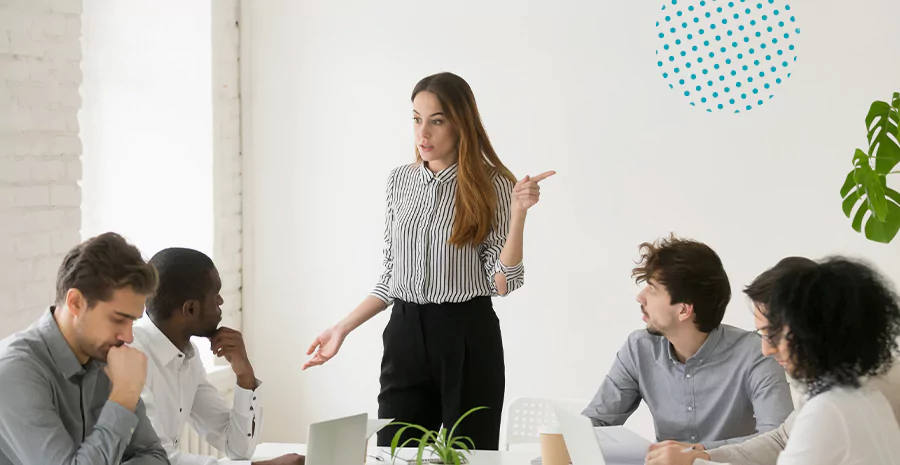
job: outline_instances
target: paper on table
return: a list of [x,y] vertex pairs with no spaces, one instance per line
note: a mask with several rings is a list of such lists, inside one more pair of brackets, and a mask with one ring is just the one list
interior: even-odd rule
[[366,439],[368,440],[372,435],[376,433],[394,420],[393,418],[389,419],[368,419],[367,422]]
[[594,429],[601,447],[603,456],[609,464],[643,464],[651,443],[642,437],[628,429],[622,426],[613,426],[609,427],[598,427]]
[[[604,458],[608,465],[643,465],[651,443],[637,434],[622,426],[612,426],[610,427],[598,427],[594,429]],[[541,456],[531,461],[531,465],[538,465],[542,463]]]

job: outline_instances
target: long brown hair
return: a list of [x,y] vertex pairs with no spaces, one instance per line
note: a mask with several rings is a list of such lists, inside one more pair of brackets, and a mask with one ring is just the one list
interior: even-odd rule
[[[492,182],[493,173],[497,172],[515,184],[517,180],[510,170],[502,163],[494,150],[483,126],[473,92],[467,82],[457,75],[445,72],[423,78],[415,87],[411,97],[412,101],[421,91],[427,91],[436,95],[444,111],[458,133],[458,167],[457,180],[458,186],[455,211],[455,217],[449,242],[460,247],[466,244],[476,246],[486,239],[494,222],[497,194],[494,190]],[[421,155],[416,146],[416,161],[422,163]]]

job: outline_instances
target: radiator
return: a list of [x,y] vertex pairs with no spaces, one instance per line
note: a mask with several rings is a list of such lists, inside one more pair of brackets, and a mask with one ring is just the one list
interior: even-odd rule
[[[225,458],[225,454],[211,446],[203,439],[188,422],[182,432],[178,442],[180,452],[215,457],[218,459]],[[234,376],[229,366],[216,366],[208,371],[208,379],[213,386],[224,396],[229,404],[233,403],[234,387]]]

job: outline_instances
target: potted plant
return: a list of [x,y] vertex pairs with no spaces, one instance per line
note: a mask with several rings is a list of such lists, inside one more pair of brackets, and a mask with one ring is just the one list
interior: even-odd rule
[[[448,465],[459,465],[467,463],[466,454],[471,455],[471,451],[475,449],[475,443],[468,437],[458,437],[454,435],[458,425],[469,415],[479,410],[488,409],[483,406],[471,409],[465,413],[458,419],[449,432],[442,426],[438,432],[433,431],[419,425],[401,422],[395,422],[390,425],[400,426],[391,443],[391,457],[396,461],[398,449],[406,447],[410,443],[417,445],[416,465],[421,465],[425,463],[436,463]],[[399,445],[400,439],[405,431],[411,428],[421,431],[424,435],[419,438],[410,438]],[[438,461],[424,460],[423,456],[426,449],[431,451]]]
[[[856,149],[853,159],[853,168],[847,176],[841,191],[843,212],[848,218],[852,218],[852,227],[858,232],[863,232],[863,223],[867,212],[871,212],[865,223],[864,235],[871,240],[888,244],[900,230],[900,193],[887,186],[887,176],[900,173],[895,168],[900,161],[900,93],[894,93],[891,103],[877,101],[872,104],[866,119],[868,134],[868,151]],[[860,202],[862,203],[854,215],[854,207]]]

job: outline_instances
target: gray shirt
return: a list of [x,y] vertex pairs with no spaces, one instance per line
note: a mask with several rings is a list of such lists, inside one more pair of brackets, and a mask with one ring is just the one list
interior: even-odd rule
[[115,464],[142,465],[169,464],[166,454],[146,415],[143,403],[139,401],[135,413],[108,399],[112,385],[104,371],[105,363],[93,360],[82,366],[64,338],[53,316],[52,308],[28,329],[0,341],[0,451],[0,465],[46,465],[69,464],[111,465]]
[[717,463],[726,463],[746,465],[776,465],[777,459],[780,454],[786,447],[797,412],[796,410],[788,417],[784,423],[777,428],[759,435],[740,444],[728,445],[706,451],[710,456],[711,461],[701,460],[695,460],[694,465]]
[[727,325],[721,325],[712,331],[698,352],[683,364],[679,363],[668,340],[661,336],[653,336],[643,329],[632,333],[618,353],[611,369],[596,395],[583,413],[597,425],[622,425],[644,399],[653,417],[657,439],[699,443],[708,449],[723,445],[741,442],[755,435],[778,427],[793,410],[792,399],[784,371],[776,361],[761,354],[759,335]]

